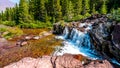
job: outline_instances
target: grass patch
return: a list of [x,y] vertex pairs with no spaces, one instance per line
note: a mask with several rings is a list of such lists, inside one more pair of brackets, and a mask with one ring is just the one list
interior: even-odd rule
[[0,30],[1,36],[7,39],[13,38],[14,37],[19,36],[23,34],[23,31],[17,27],[10,27],[1,25]]

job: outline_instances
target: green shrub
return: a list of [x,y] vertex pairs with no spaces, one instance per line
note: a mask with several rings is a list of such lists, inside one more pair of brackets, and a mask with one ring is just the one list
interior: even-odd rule
[[113,9],[111,12],[111,18],[116,20],[120,22],[120,8],[116,9],[118,10]]
[[8,30],[5,28],[0,28],[0,32],[4,32]]
[[64,16],[64,20],[67,22],[69,22],[73,21],[71,17],[71,19],[66,16]]
[[8,26],[15,26],[17,24],[13,21],[5,21],[0,23]]
[[27,23],[23,23],[23,22],[17,26],[21,27],[19,28],[47,28],[52,27],[52,23],[50,22],[44,23],[46,22],[37,21],[33,21],[35,22]]
[[17,27],[2,27],[1,29],[0,27],[0,32],[2,32],[2,37],[6,38],[7,39],[17,36],[19,36],[23,34],[23,31],[21,30]]
[[84,18],[83,17],[82,15],[78,15],[73,18],[74,21],[77,21]]
[[86,13],[83,18],[84,19],[91,16],[91,14],[87,13]]

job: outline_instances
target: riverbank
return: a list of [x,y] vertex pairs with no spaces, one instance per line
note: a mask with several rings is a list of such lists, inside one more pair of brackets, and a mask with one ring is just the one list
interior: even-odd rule
[[[22,30],[24,34],[18,37],[17,37],[7,40],[6,39],[2,38],[4,42],[4,45],[0,40],[0,44],[4,46],[0,47],[0,67],[2,67],[11,63],[18,61],[23,58],[26,57],[31,57],[35,58],[40,57],[44,55],[51,55],[51,54],[54,50],[56,46],[60,46],[62,41],[63,40],[57,40],[53,37],[55,37],[55,35],[53,35],[49,29],[22,29]],[[34,39],[29,39],[26,41],[25,42],[29,43],[24,45],[25,46],[16,46],[16,44],[19,40],[23,40],[29,37],[31,37],[32,36],[33,38],[37,37],[41,37],[40,38]]]

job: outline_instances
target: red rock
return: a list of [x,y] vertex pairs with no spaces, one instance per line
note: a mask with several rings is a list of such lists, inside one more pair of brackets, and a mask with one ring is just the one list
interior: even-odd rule
[[44,56],[41,58],[36,59],[34,58],[27,57],[17,62],[16,62],[4,67],[5,68],[113,68],[111,64],[106,60],[103,61],[103,63],[101,63],[98,61],[93,61],[85,65],[82,65],[81,61],[73,57],[76,57],[74,55],[66,54],[62,56]]
[[113,66],[106,60],[104,60],[104,62],[103,60],[101,64],[99,61],[93,61],[90,63],[84,66],[86,68],[113,68]]

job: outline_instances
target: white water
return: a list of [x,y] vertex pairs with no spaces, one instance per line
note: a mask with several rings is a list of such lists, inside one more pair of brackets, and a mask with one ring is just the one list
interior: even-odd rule
[[[90,37],[88,33],[87,32],[87,31],[92,29],[92,24],[88,24],[84,23],[78,26],[81,27],[82,27],[86,25],[88,26],[86,27],[84,32],[79,31],[75,28],[72,29],[71,33],[69,33],[68,27],[66,27],[64,31],[62,36],[58,36],[55,38],[60,39],[66,40],[62,43],[65,45],[57,50],[56,51],[54,54],[55,55],[62,55],[66,53],[71,54],[81,54],[89,58],[94,60],[99,59],[99,60],[103,59],[101,55],[98,54],[94,47],[94,46],[90,41]],[[118,63],[115,59],[111,59],[112,62],[116,64],[120,65],[120,63]],[[67,39],[69,34],[70,34],[69,38],[70,39]]]
[[[102,59],[100,55],[98,54],[97,53],[94,49],[93,44],[91,44],[89,34],[88,35],[87,30],[88,30],[92,29],[91,24],[88,24],[84,23],[78,26],[81,27],[82,27],[86,25],[89,26],[85,28],[86,31],[83,32],[79,31],[75,28],[73,28],[71,32],[70,34],[68,29],[67,26],[64,31],[62,36],[58,36],[55,38],[66,40],[63,42],[64,46],[56,51],[54,54],[57,55],[62,55],[66,53],[73,54],[81,54],[92,59]],[[70,35],[71,34],[69,39],[67,39],[69,33]]]

